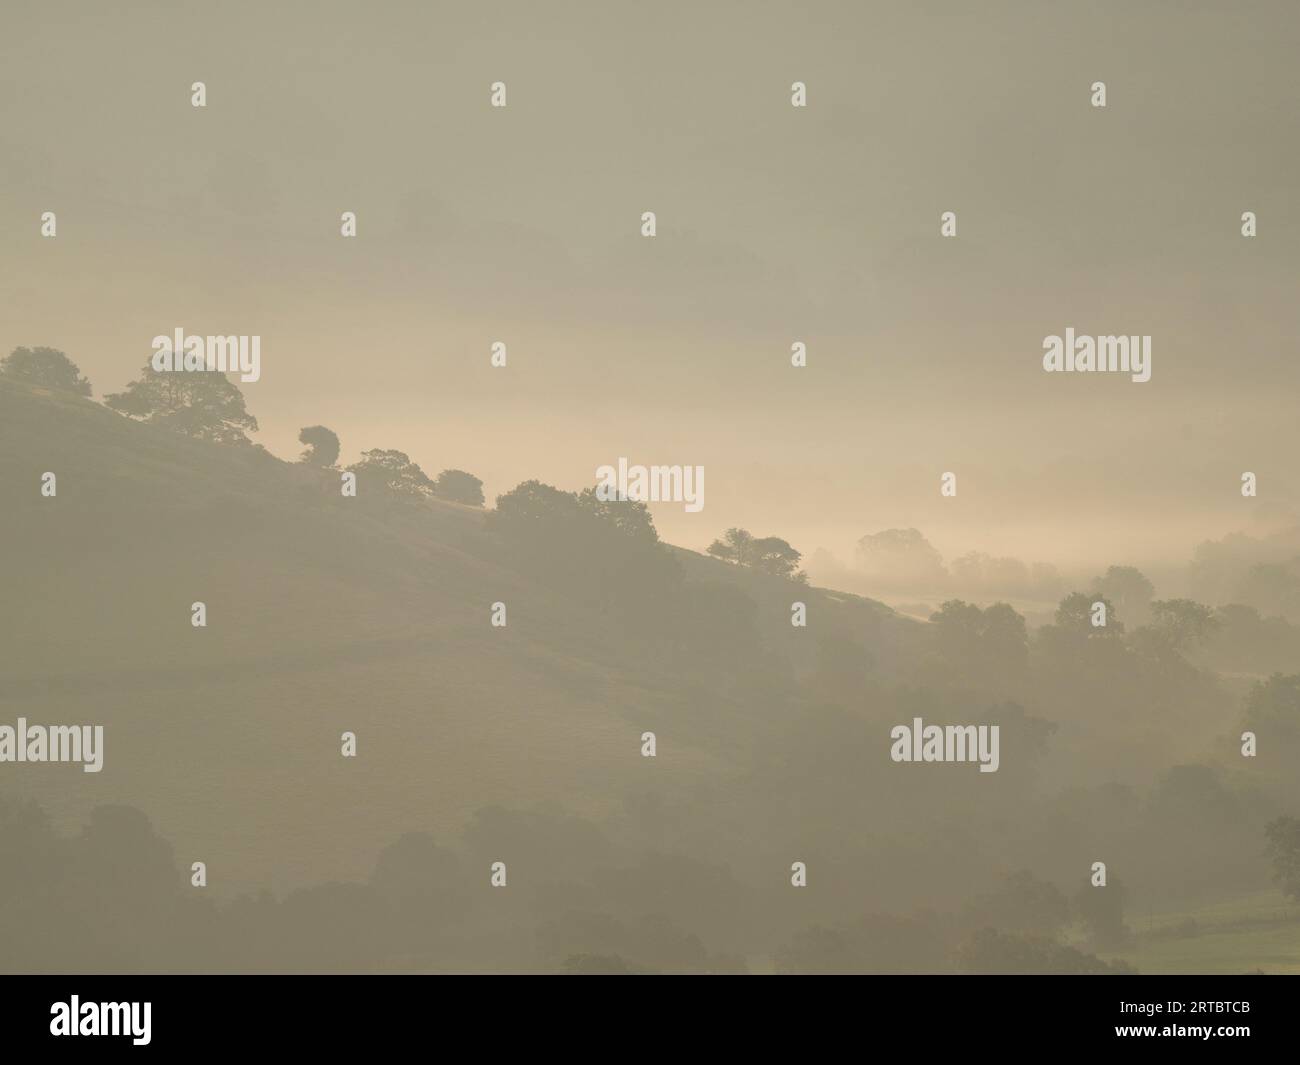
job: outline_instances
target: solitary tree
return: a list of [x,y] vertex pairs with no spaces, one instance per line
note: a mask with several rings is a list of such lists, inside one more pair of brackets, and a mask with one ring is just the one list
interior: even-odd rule
[[130,383],[124,391],[105,396],[104,402],[109,407],[129,417],[177,431],[192,437],[222,443],[248,443],[245,431],[258,431],[258,421],[247,412],[241,391],[222,373],[215,370],[178,371],[155,370],[150,360],[146,362],[140,378]]
[[747,565],[753,554],[753,535],[744,529],[734,527],[726,530],[721,539],[713,541],[707,550],[710,555],[725,561],[740,565]]
[[474,506],[482,506],[484,502],[481,480],[469,473],[455,469],[448,469],[441,472],[434,483],[433,494],[439,498]]
[[339,437],[331,430],[323,426],[317,425],[303,428],[299,435],[299,442],[307,445],[299,460],[302,464],[324,467],[333,467],[337,461],[340,451]]
[[79,368],[63,352],[47,347],[26,348],[17,346],[12,353],[0,361],[0,373],[52,390],[70,392],[87,397],[91,395],[91,384],[80,372]]

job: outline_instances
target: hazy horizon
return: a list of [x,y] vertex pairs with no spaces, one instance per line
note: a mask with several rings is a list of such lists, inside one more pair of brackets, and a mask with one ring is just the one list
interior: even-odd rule
[[[860,535],[915,525],[946,555],[976,550],[1069,566],[1185,560],[1200,539],[1297,523],[1300,476],[1285,459],[1300,443],[1290,392],[1300,384],[1300,360],[1278,357],[1300,331],[1291,177],[1300,158],[1293,20],[1232,20],[1209,5],[1096,5],[1070,12],[1023,4],[946,8],[825,4],[798,11],[729,4],[678,7],[693,33],[674,34],[675,18],[629,19],[627,5],[495,5],[491,12],[413,3],[363,18],[344,4],[279,7],[176,8],[143,19],[17,4],[3,71],[0,146],[10,163],[0,190],[0,283],[11,296],[4,343],[65,349],[104,394],[134,378],[158,332],[244,333],[263,337],[263,379],[243,387],[270,451],[293,458],[299,427],[325,423],[341,436],[345,461],[372,447],[402,449],[426,467],[471,469],[491,498],[528,478],[581,488],[603,461],[702,465],[709,471],[706,509],[654,508],[664,539],[700,550],[732,524],[843,555]],[[1042,338],[1065,330],[1153,335],[1152,381],[1042,373]],[[58,212],[59,239],[42,239],[37,224],[42,210]],[[807,79],[810,107],[790,108],[789,85]],[[1108,80],[1108,107],[1087,105],[1093,80]],[[959,475],[959,498],[939,498],[940,473]],[[507,82],[509,107],[490,108],[487,86]],[[637,235],[643,210],[658,212],[657,238]],[[1240,498],[1243,470],[1258,473],[1259,498]],[[509,366],[489,367],[489,344],[507,342]],[[1258,213],[1259,236],[1239,236],[1241,211]],[[358,237],[339,238],[342,211],[357,212]],[[955,239],[937,235],[943,210],[960,217]],[[208,107],[190,107],[189,85],[206,81]],[[788,365],[793,341],[808,344],[808,367]],[[744,25],[745,50],[725,48],[736,25]],[[165,44],[192,20],[183,50]]]

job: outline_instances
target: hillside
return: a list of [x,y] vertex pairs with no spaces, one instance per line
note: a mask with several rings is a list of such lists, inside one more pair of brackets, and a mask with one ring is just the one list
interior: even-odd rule
[[[1043,951],[1013,964],[1049,971],[1105,970],[1106,961],[1175,971],[1204,949],[1224,971],[1244,970],[1278,918],[1231,900],[1269,898],[1264,825],[1293,806],[1299,675],[1230,682],[1142,629],[1110,635],[1058,624],[1031,633],[1011,606],[951,603],[929,624],[867,598],[793,583],[655,541],[634,511],[600,514],[551,489],[507,494],[496,510],[390,495],[362,475],[356,499],[341,496],[338,472],[282,461],[253,445],[209,444],[126,419],[90,401],[0,379],[0,489],[6,502],[1,559],[0,722],[105,726],[104,768],[6,762],[0,769],[0,847],[17,856],[0,891],[18,901],[0,936],[17,965],[56,966],[554,971],[574,964],[678,971],[947,971],[1004,965],[998,951]],[[916,719],[1000,729],[998,768],[892,759],[891,730]],[[65,960],[50,959],[26,929],[103,911],[122,928],[102,949],[71,937]],[[1119,890],[1091,896],[1086,871],[1103,857]],[[1266,738],[1255,761],[1237,747],[1244,720]],[[512,891],[490,891],[485,871],[508,859]],[[192,861],[206,862],[210,887],[196,896],[187,880]],[[807,863],[815,891],[790,891],[794,860]],[[807,604],[808,627],[790,625],[792,602]],[[1292,948],[1257,963],[1293,969]],[[356,733],[357,757],[341,757],[342,733]],[[508,625],[489,624],[495,602],[507,604]],[[191,625],[192,603],[206,604],[207,626]],[[44,473],[57,474],[57,495],[41,496]],[[656,733],[656,757],[642,757],[644,732]]]
[[[752,749],[789,725],[808,696],[797,685],[825,666],[825,637],[789,625],[790,601],[801,597],[871,670],[892,671],[918,653],[920,626],[867,599],[793,586],[674,548],[686,580],[714,605],[718,644],[734,638],[728,614],[739,594],[763,646],[737,649],[738,659],[645,639],[579,596],[559,594],[518,569],[485,527],[483,510],[432,500],[405,505],[339,495],[337,475],[279,461],[260,449],[204,443],[129,421],[92,402],[0,380],[0,482],[6,502],[0,580],[10,612],[0,656],[0,719],[105,724],[105,771],[86,775],[73,766],[10,766],[5,788],[38,798],[60,823],[75,825],[93,805],[122,802],[145,811],[183,859],[200,854],[219,875],[220,891],[364,878],[380,847],[408,829],[457,832],[476,808],[550,802],[594,819],[616,815],[641,780],[666,791],[726,790],[747,770]],[[659,735],[660,755],[652,765],[639,756],[640,734],[649,728]],[[508,604],[508,627],[491,628],[488,610],[496,600]],[[340,733],[357,733],[359,758],[340,759]],[[46,470],[57,474],[57,497],[41,498],[39,480]],[[206,603],[207,627],[190,626],[190,605]]]

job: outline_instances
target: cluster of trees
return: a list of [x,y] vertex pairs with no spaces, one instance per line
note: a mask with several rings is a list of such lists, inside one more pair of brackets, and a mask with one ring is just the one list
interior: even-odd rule
[[778,537],[755,537],[746,529],[733,527],[726,530],[721,539],[714,540],[707,549],[709,555],[730,563],[801,583],[807,583],[807,574],[797,568],[802,555],[786,541]]
[[[740,889],[729,877],[706,889],[708,917],[694,921],[690,905],[700,897],[692,886],[707,881],[708,867],[689,859],[622,852],[595,824],[551,810],[523,811],[480,807],[458,839],[437,840],[426,832],[412,830],[381,846],[369,875],[361,881],[316,883],[277,897],[266,891],[231,898],[216,885],[196,887],[188,857],[183,863],[141,810],[109,804],[92,810],[80,832],[62,834],[38,805],[0,795],[0,850],[9,860],[0,864],[0,971],[231,972],[589,971],[744,971],[740,958],[711,953],[689,925],[704,926]],[[510,899],[488,888],[484,874],[499,845],[547,883],[561,888],[553,903],[538,901],[533,935],[501,934],[502,908]],[[606,885],[603,907],[592,913],[571,902],[592,881]]]
[[464,471],[453,469],[443,470],[436,479],[432,479],[403,451],[385,449],[362,451],[362,459],[346,468],[369,485],[378,485],[391,496],[401,499],[414,499],[430,497],[482,507],[484,501],[481,480]]
[[513,564],[546,583],[562,587],[577,597],[597,601],[603,608],[626,607],[629,615],[639,608],[648,621],[656,613],[654,607],[681,585],[681,572],[660,541],[645,502],[600,499],[593,487],[574,494],[532,479],[499,496],[488,518],[488,529],[503,545]]
[[[1119,640],[1127,635],[1131,647],[1158,654],[1162,652],[1190,652],[1205,646],[1225,625],[1235,608],[1215,609],[1189,599],[1152,600],[1149,594],[1138,600],[1114,580],[1098,579],[1094,584],[1097,590],[1090,593],[1071,592],[1059,602],[1052,623],[1039,631],[1040,641],[1071,649],[1081,640]],[[1006,603],[996,603],[984,609],[956,598],[945,602],[931,617],[937,645],[952,661],[976,666],[981,661],[995,661],[1002,667],[1023,665],[1029,638],[1024,618]],[[1111,567],[1109,574],[1124,570],[1150,590],[1150,582],[1132,567]],[[1128,632],[1122,619],[1136,614],[1146,622]]]
[[0,360],[0,373],[52,391],[63,391],[87,397],[92,394],[91,384],[81,373],[78,367],[62,352],[46,347],[27,348],[18,346],[10,355]]
[[938,550],[915,528],[894,528],[861,537],[855,546],[852,571],[846,577],[868,578],[874,589],[891,589],[912,594],[954,593],[981,597],[993,594],[1021,598],[1047,599],[1056,597],[1063,589],[1063,581],[1055,567],[1044,563],[1028,565],[1016,558],[996,557],[972,550],[946,564]]
[[1300,624],[1300,527],[1292,527],[1265,537],[1254,537],[1241,533],[1230,534],[1219,541],[1203,543],[1197,547],[1188,570],[1192,593],[1201,601],[1230,602],[1251,606],[1263,614],[1282,617],[1294,624]]
[[[247,433],[259,431],[257,419],[247,411],[242,391],[221,372],[187,372],[159,371],[147,360],[138,379],[130,382],[123,391],[106,395],[103,405],[134,420],[223,445],[250,444]],[[482,481],[461,469],[446,469],[433,480],[406,454],[396,450],[375,449],[363,452],[360,461],[346,468],[391,495],[401,498],[431,497],[476,506],[483,506]],[[47,389],[91,397],[91,384],[65,353],[48,347],[18,347],[0,362],[0,374]],[[298,440],[306,446],[298,462],[308,466],[335,469],[341,449],[338,435],[323,425],[303,427]]]
[[1052,884],[1023,870],[1005,878],[996,889],[971,900],[959,913],[944,915],[926,911],[910,915],[872,914],[840,926],[817,925],[800,931],[777,953],[778,971],[790,974],[851,974],[856,973],[921,974],[954,971],[976,974],[1125,974],[1136,970],[1122,962],[1107,962],[1061,940],[1066,932],[1074,932],[1092,950],[1111,950],[1130,941],[1132,934],[1123,921],[1123,893],[1116,883],[1104,890],[1082,887],[1072,900]]
[[[744,959],[702,939],[748,937],[742,884],[723,866],[709,866],[682,855],[625,852],[596,824],[549,810],[479,809],[459,840],[438,841],[425,832],[407,832],[380,849],[369,876],[360,882],[315,884],[277,898],[266,892],[226,899],[221,891],[193,887],[193,874],[140,810],[119,804],[96,807],[78,833],[60,834],[39,805],[0,796],[0,848],[14,860],[0,867],[0,969],[8,971],[415,971],[472,966],[580,973],[746,972]],[[1128,971],[1059,941],[1063,929],[1079,929],[1089,950],[1113,946],[1130,934],[1122,919],[1122,893],[1083,888],[1074,902],[1053,885],[1022,871],[955,912],[899,916],[872,912],[847,924],[813,924],[774,942],[777,968],[784,973],[924,972],[1097,973]],[[487,933],[500,923],[500,903],[482,883],[487,855],[503,837],[512,853],[539,854],[528,866],[557,887],[573,881],[604,884],[602,910],[587,913],[560,890],[554,904],[541,900],[535,934],[494,939]],[[554,841],[560,853],[547,858],[542,841]]]

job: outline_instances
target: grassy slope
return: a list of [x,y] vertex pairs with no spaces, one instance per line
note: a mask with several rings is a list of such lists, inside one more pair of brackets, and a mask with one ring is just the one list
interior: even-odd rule
[[[106,724],[106,770],[95,776],[71,766],[6,766],[4,788],[39,798],[58,819],[71,823],[99,802],[127,802],[148,812],[184,864],[201,855],[229,887],[286,886],[366,876],[378,849],[407,829],[454,832],[478,806],[554,800],[590,816],[613,815],[644,780],[658,788],[719,788],[743,772],[751,708],[706,677],[681,678],[587,607],[536,585],[487,550],[482,511],[435,501],[394,513],[339,496],[337,477],[282,463],[250,448],[216,447],[130,422],[96,404],[0,381],[0,497],[6,501],[0,572],[5,608],[0,645],[0,721]],[[808,592],[802,596],[843,618],[884,661],[904,652],[915,626],[870,600]],[[791,586],[679,551],[689,578],[737,583],[757,601],[764,638],[787,637]],[[639,735],[647,727],[659,731],[661,757],[653,763],[639,757]],[[497,599],[509,603],[509,628],[491,629],[488,608]],[[341,731],[357,732],[361,758],[339,758]],[[813,650],[785,640],[798,669],[814,668]],[[57,499],[39,497],[40,475],[58,473]],[[207,603],[208,628],[190,627],[190,603]]]
[[1229,974],[1261,972],[1269,974],[1300,974],[1300,907],[1288,902],[1278,890],[1268,890],[1185,910],[1149,915],[1134,915],[1130,920],[1138,935],[1132,948],[1104,956],[1128,961],[1144,973],[1195,974]]

